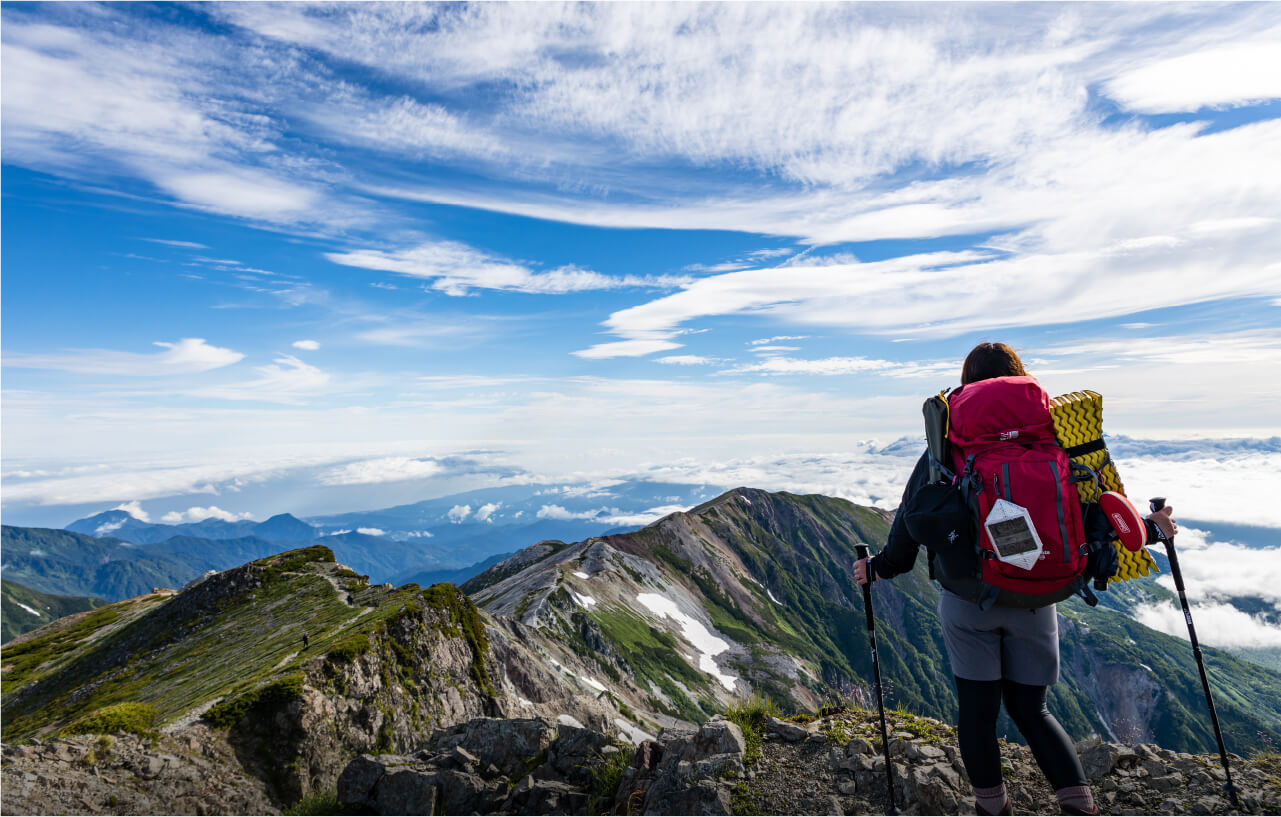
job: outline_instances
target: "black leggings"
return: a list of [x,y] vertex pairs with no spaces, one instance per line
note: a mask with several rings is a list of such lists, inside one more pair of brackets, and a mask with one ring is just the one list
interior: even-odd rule
[[975,681],[956,677],[959,706],[958,742],[963,761],[973,786],[977,788],[992,788],[1002,783],[1001,760],[996,734],[996,723],[1002,700],[1009,715],[1025,738],[1039,766],[1055,790],[1088,784],[1073,744],[1055,718],[1049,713],[1046,703],[1047,687],[1020,684],[1009,680]]

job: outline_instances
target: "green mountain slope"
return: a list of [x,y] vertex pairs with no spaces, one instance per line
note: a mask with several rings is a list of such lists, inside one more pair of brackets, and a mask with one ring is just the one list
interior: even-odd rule
[[476,717],[513,711],[523,716],[564,717],[616,733],[621,711],[595,689],[584,689],[524,643],[524,634],[485,617],[457,588],[442,583],[429,588],[374,584],[337,562],[328,548],[313,546],[265,558],[205,578],[185,590],[152,593],[63,618],[14,640],[1,651],[3,736],[5,744],[68,733],[112,731],[115,727],[180,733],[207,742],[210,726],[231,745],[245,770],[266,782],[275,800],[286,805],[315,790],[330,790],[345,763],[360,752],[412,751],[436,729]]
[[[635,532],[573,544],[541,542],[469,581],[463,586],[486,611],[513,616],[552,639],[571,645],[591,674],[632,706],[692,721],[702,720],[730,700],[756,691],[789,708],[814,708],[837,697],[870,703],[871,656],[867,645],[861,591],[853,584],[850,569],[859,541],[881,548],[888,532],[889,515],[839,499],[737,489],[687,512],[674,514]],[[1052,705],[1073,737],[1120,735],[1157,742],[1180,751],[1205,750],[1210,732],[1189,645],[1143,627],[1115,611],[1068,603],[1062,606],[1064,677],[1051,693]],[[922,558],[910,574],[872,586],[888,704],[947,721],[956,717],[955,693],[937,615],[938,594]],[[1218,707],[1239,752],[1281,735],[1281,678],[1215,649],[1205,651],[1223,701]],[[1131,597],[1157,596],[1165,592],[1151,582],[1116,588]],[[1017,729],[1002,715],[1001,732],[1017,737]]]
[[0,643],[5,643],[22,634],[40,627],[66,615],[93,609],[108,603],[103,599],[80,596],[64,596],[43,593],[5,579],[0,581]]

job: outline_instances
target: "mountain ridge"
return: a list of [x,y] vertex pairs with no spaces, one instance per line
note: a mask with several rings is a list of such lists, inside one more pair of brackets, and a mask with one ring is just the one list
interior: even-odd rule
[[[372,584],[320,545],[273,554],[194,582],[183,590],[149,593],[61,620],[16,640],[3,650],[3,741],[75,741],[64,733],[108,722],[120,706],[137,706],[153,720],[144,728],[207,745],[229,746],[238,764],[281,806],[330,790],[354,758],[375,752],[412,753],[444,731],[480,717],[515,722],[541,718],[572,736],[579,727],[632,746],[709,723],[753,694],[767,697],[791,711],[815,712],[833,700],[872,705],[861,593],[849,575],[856,543],[882,547],[892,515],[836,498],[739,488],[633,531],[574,542],[545,541],[529,546],[471,579],[463,587]],[[1115,611],[1075,609],[1061,605],[1065,678],[1052,693],[1051,706],[1074,736],[1098,733],[1137,743],[1156,735],[1172,751],[1213,745],[1196,707],[1200,692],[1187,644],[1150,632]],[[888,704],[899,712],[951,721],[955,708],[933,606],[938,594],[920,563],[909,575],[873,586]],[[1212,650],[1205,651],[1230,748],[1258,745],[1258,734],[1276,736],[1276,678]],[[1129,687],[1148,691],[1146,698],[1114,693]]]

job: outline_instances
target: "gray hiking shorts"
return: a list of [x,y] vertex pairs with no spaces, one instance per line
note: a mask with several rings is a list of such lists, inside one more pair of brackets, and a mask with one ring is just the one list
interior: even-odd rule
[[1007,679],[1026,685],[1049,686],[1057,682],[1059,673],[1059,650],[1056,607],[1051,605],[1034,610],[995,608],[985,611],[945,589],[940,589],[939,612],[945,643],[954,675],[967,680],[984,681]]

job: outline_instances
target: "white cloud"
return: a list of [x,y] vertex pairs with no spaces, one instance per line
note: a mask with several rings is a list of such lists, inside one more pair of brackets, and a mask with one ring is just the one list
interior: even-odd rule
[[509,153],[499,138],[439,104],[424,104],[408,97],[378,98],[345,83],[338,83],[327,92],[327,104],[323,106],[297,105],[295,109],[297,115],[313,122],[346,144],[362,145],[385,151],[403,161],[406,156],[448,158],[463,156],[510,159]]
[[1281,27],[1257,35],[1254,41],[1240,41],[1219,45],[1174,57],[1153,60],[1117,76],[1105,85],[1106,93],[1129,109],[1149,113],[1195,111],[1204,107],[1241,105],[1281,98]]
[[479,522],[492,522],[491,516],[502,507],[502,503],[486,503],[478,508],[475,513],[475,519]]
[[685,507],[680,505],[661,506],[634,513],[626,513],[617,508],[605,507],[576,512],[570,511],[562,506],[554,504],[542,505],[536,514],[537,518],[566,521],[573,520],[582,520],[617,526],[641,527],[672,513],[689,510]]
[[[1176,546],[1188,596],[1191,601],[1208,604],[1236,597],[1251,597],[1260,599],[1281,611],[1281,531],[1277,531],[1276,546],[1254,547],[1214,538],[1204,531],[1181,524]],[[1171,591],[1175,590],[1172,576],[1167,573],[1157,577],[1157,581]],[[1153,546],[1157,552],[1163,552],[1163,548]]]
[[374,484],[435,477],[441,475],[446,470],[438,461],[431,459],[404,457],[384,457],[349,463],[329,469],[318,475],[319,484],[332,486]]
[[[1192,613],[1199,641],[1207,645],[1227,648],[1236,647],[1281,647],[1281,628],[1261,616],[1250,615],[1224,602],[1206,602],[1192,605]],[[1144,605],[1135,609],[1134,617],[1139,623],[1172,636],[1188,639],[1188,632],[1181,608],[1176,602]]]
[[554,504],[548,504],[540,507],[536,514],[537,518],[559,520],[584,519],[594,518],[597,514],[593,511],[576,513],[571,512],[562,506]]
[[462,522],[468,518],[472,513],[472,509],[470,505],[455,505],[447,512],[446,516],[450,522],[457,524]]
[[315,351],[319,349],[320,345],[317,341],[304,339],[293,342],[291,345],[295,348],[306,351]]
[[253,169],[228,166],[197,172],[182,170],[154,178],[155,185],[196,209],[273,222],[290,222],[306,219],[322,200],[321,194],[311,187],[287,181]]
[[111,509],[116,510],[124,511],[137,520],[145,523],[150,521],[149,514],[143,510],[139,501],[135,500],[123,503]]
[[330,374],[291,355],[283,354],[272,363],[256,367],[259,378],[237,383],[200,388],[189,392],[194,396],[240,401],[257,401],[281,403],[300,403],[307,397],[321,390],[329,384]]
[[160,520],[167,524],[178,524],[186,522],[197,522],[212,518],[228,522],[232,522],[252,519],[253,515],[248,512],[236,513],[222,509],[217,506],[202,507],[193,506],[184,511],[175,511],[167,513]]
[[545,271],[536,271],[525,264],[498,257],[456,241],[435,241],[396,251],[360,250],[342,253],[326,253],[326,258],[337,264],[391,272],[429,280],[432,288],[454,296],[467,295],[471,289],[507,290],[541,294],[562,294],[581,291],[627,287],[670,288],[688,283],[691,279],[674,277],[609,276],[574,266],[565,266]]
[[691,366],[700,365],[710,365],[719,362],[718,359],[695,355],[673,355],[657,358],[656,362],[669,365]]
[[749,341],[748,345],[754,347],[773,344],[783,341],[791,341],[807,339],[809,336],[799,335],[781,335],[767,338],[762,338]]
[[578,357],[589,359],[603,359],[619,357],[637,357],[668,350],[680,348],[682,344],[660,339],[633,339],[593,345],[586,349],[573,352]]
[[[758,373],[772,375],[852,375],[869,373],[896,378],[922,378],[936,379],[954,376],[960,369],[961,362],[951,360],[927,362],[894,361],[861,357],[835,357],[822,359],[806,360],[778,356],[765,358],[755,363],[739,365],[722,371],[717,374]],[[770,347],[757,347],[763,350]]]
[[382,529],[374,527],[357,527],[356,532],[360,534],[372,536],[384,536],[386,532]]
[[155,377],[198,373],[231,365],[243,359],[244,354],[228,349],[210,345],[200,338],[184,338],[175,343],[159,342],[153,343],[166,351],[153,354],[142,354],[100,349],[70,350],[62,354],[46,355],[5,355],[5,366],[22,368],[49,369],[89,374],[122,376]]
[[180,248],[197,249],[210,249],[207,245],[195,242],[180,240],[161,239],[151,238],[144,238],[142,240],[158,244]]

